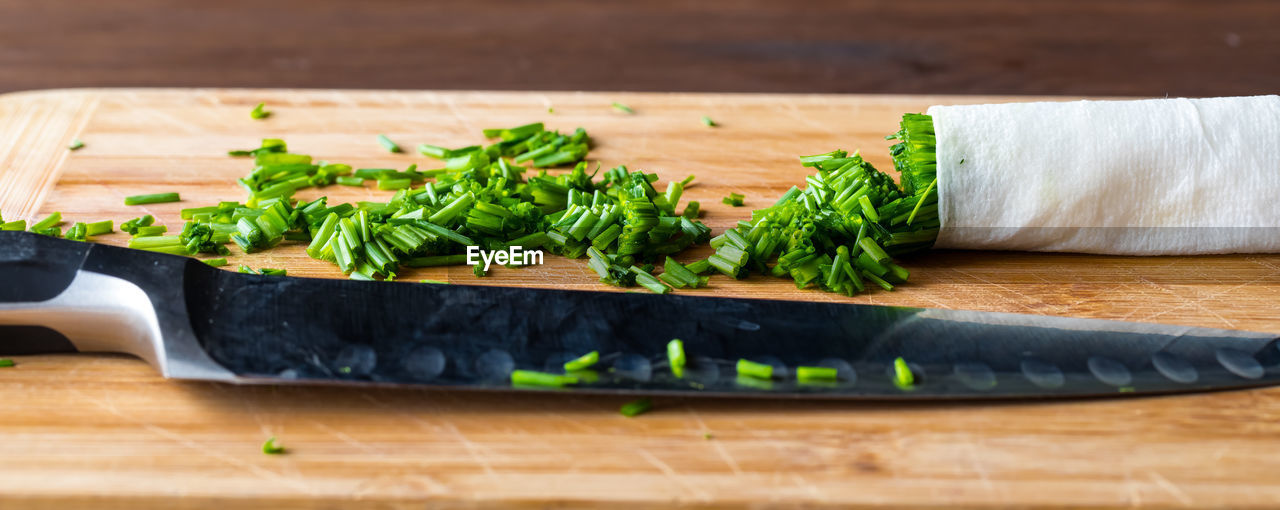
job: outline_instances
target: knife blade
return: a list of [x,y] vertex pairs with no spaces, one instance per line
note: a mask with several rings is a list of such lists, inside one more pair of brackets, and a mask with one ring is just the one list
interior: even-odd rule
[[[1276,334],[1127,322],[970,311],[775,300],[259,276],[222,271],[193,259],[17,232],[0,232],[0,353],[17,354],[76,351],[129,353],[144,359],[168,378],[247,383],[318,383],[435,386],[474,389],[510,389],[513,369],[562,372],[564,362],[597,350],[600,361],[565,391],[583,392],[888,399],[970,399],[1136,395],[1255,387],[1280,382],[1280,339]],[[689,362],[680,377],[672,373],[665,350],[669,340],[682,339]],[[831,367],[838,374],[834,381],[798,381],[799,366]],[[740,358],[773,366],[773,376],[763,379],[735,371]],[[914,380],[909,386],[894,380],[894,362],[905,359]]]

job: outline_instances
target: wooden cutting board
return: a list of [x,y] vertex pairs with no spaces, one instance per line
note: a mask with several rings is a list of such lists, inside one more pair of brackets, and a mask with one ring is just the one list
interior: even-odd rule
[[[937,506],[1268,506],[1279,502],[1280,389],[1120,400],[983,404],[884,404],[659,398],[654,412],[630,420],[618,415],[619,398],[410,390],[231,386],[163,381],[143,362],[118,355],[22,356],[14,368],[0,369],[0,494],[16,508],[62,505],[185,508],[378,508],[597,507],[862,506],[914,508]],[[891,169],[883,136],[896,130],[897,116],[935,104],[1025,100],[1009,97],[244,90],[71,90],[0,95],[0,210],[8,221],[60,211],[69,221],[124,220],[150,212],[172,229],[181,227],[178,209],[244,198],[233,179],[248,172],[250,162],[225,156],[228,149],[254,148],[261,137],[284,137],[294,151],[359,167],[398,167],[431,162],[414,154],[389,154],[373,138],[383,132],[407,148],[422,142],[455,147],[483,142],[479,130],[542,120],[558,130],[586,126],[596,142],[591,158],[658,173],[663,181],[697,175],[684,200],[699,200],[717,233],[807,176],[796,155],[855,148],[880,168]],[[1280,332],[1280,256],[1127,257],[983,252],[936,252],[906,260],[912,280],[894,292],[874,292],[851,298],[793,288],[789,281],[758,277],[739,282],[717,277],[703,294],[1008,311]],[[583,262],[551,257],[544,266],[494,272],[477,280],[465,269],[428,269],[403,275],[471,284],[603,289]],[[293,276],[341,277],[337,270],[292,247],[230,260],[256,267],[286,267]],[[376,200],[390,192],[337,186],[301,193],[337,201]],[[160,191],[180,191],[182,203],[125,207],[123,196]],[[263,456],[259,445],[274,434],[290,448],[287,455]],[[248,111],[262,101],[275,113],[268,120],[250,121]],[[719,203],[731,191],[747,195],[743,209]],[[633,116],[609,108],[614,100],[633,106]],[[71,153],[65,146],[78,137],[86,147]],[[721,127],[702,126],[700,116],[715,118]],[[99,240],[124,245],[124,233]]]

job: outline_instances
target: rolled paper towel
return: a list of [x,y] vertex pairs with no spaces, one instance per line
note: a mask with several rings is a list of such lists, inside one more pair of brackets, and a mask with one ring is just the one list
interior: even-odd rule
[[1014,103],[989,105],[935,106],[930,108],[937,140],[937,179],[940,225],[936,248],[1048,251],[1140,255],[1280,252],[1280,96],[1253,97]]

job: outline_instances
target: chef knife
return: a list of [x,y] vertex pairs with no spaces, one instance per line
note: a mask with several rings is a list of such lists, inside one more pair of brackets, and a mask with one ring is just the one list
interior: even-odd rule
[[[1280,382],[1280,341],[1275,334],[1099,320],[966,311],[773,300],[261,276],[221,271],[194,259],[16,232],[0,232],[0,354],[119,351],[141,357],[169,378],[247,383],[319,383],[419,385],[487,389],[512,389],[510,373],[517,369],[562,373],[564,362],[597,350],[600,361],[564,391],[582,392],[786,396],[880,399],[927,399],[1133,395],[1252,387]],[[668,341],[682,339],[688,362],[680,377],[673,374],[667,356]],[[800,365],[835,368],[836,380],[800,381],[795,375]],[[735,371],[739,359],[773,366],[772,377],[764,379]],[[908,385],[894,367],[898,357],[912,374]]]

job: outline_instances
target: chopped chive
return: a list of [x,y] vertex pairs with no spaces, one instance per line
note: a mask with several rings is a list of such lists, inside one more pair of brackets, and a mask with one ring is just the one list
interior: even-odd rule
[[220,267],[228,265],[228,262],[226,258],[217,258],[213,259],[208,259],[201,261],[212,267]]
[[836,381],[838,376],[837,369],[829,367],[805,366],[798,366],[796,372],[798,381],[802,383],[813,382],[827,382]]
[[599,355],[598,351],[592,351],[573,360],[564,363],[564,370],[568,372],[572,371],[583,370],[595,365],[599,360]]
[[267,118],[271,115],[270,111],[265,110],[265,103],[259,103],[252,109],[250,113],[250,117],[255,120],[259,120]]
[[85,146],[84,142],[79,139],[74,139],[68,147],[68,150],[73,151],[79,150]]
[[625,104],[618,102],[613,102],[612,107],[616,110],[623,113],[630,114],[635,114],[634,110],[629,106]]
[[420,283],[433,284],[439,284],[446,285],[449,283],[443,281],[428,279],[422,279],[421,278]]
[[126,197],[123,203],[128,206],[150,204],[175,202],[180,201],[180,197],[178,193],[174,192],[161,193],[138,195]]
[[722,201],[724,203],[736,207],[740,207],[744,205],[744,195],[738,193],[734,193],[730,192],[729,196],[723,198]]
[[915,383],[915,378],[908,363],[902,357],[898,357],[893,362],[893,368],[894,374],[893,381],[896,386],[903,389],[909,389],[913,387]]
[[88,223],[86,227],[86,235],[92,236],[105,234],[113,232],[113,220],[104,220],[98,222]]
[[26,231],[26,220],[16,220],[14,221],[0,224],[0,231]]
[[340,185],[358,187],[362,187],[364,182],[363,178],[352,176],[341,176],[336,178],[335,177],[335,182]]
[[285,453],[285,447],[278,442],[277,438],[273,436],[267,439],[262,446],[262,453],[270,455],[276,455]]
[[4,358],[6,359],[0,359],[0,368],[4,368],[11,367],[15,366],[15,362],[11,359]]
[[155,225],[151,226],[138,227],[134,235],[137,237],[159,236],[167,232],[167,227],[162,225]]
[[683,343],[680,339],[672,339],[667,346],[667,354],[672,373],[678,378],[683,378],[684,371],[687,361]]
[[46,230],[58,225],[62,222],[62,216],[60,212],[52,212],[50,215],[31,225],[30,230],[34,232]]
[[652,409],[652,401],[648,398],[638,398],[640,399],[633,400],[622,405],[619,410],[620,414],[629,418],[644,414]]
[[747,376],[760,379],[771,379],[773,376],[773,366],[766,364],[754,362],[746,359],[739,359],[736,365],[737,375]]
[[394,153],[401,153],[402,151],[401,147],[389,138],[384,134],[377,135],[377,140],[380,145],[388,151]]
[[555,387],[557,388],[578,383],[578,378],[573,376],[526,370],[515,370],[510,375],[511,381],[513,386],[537,387]]
[[716,127],[719,125],[709,117],[704,115],[701,119],[702,124],[708,127]]

